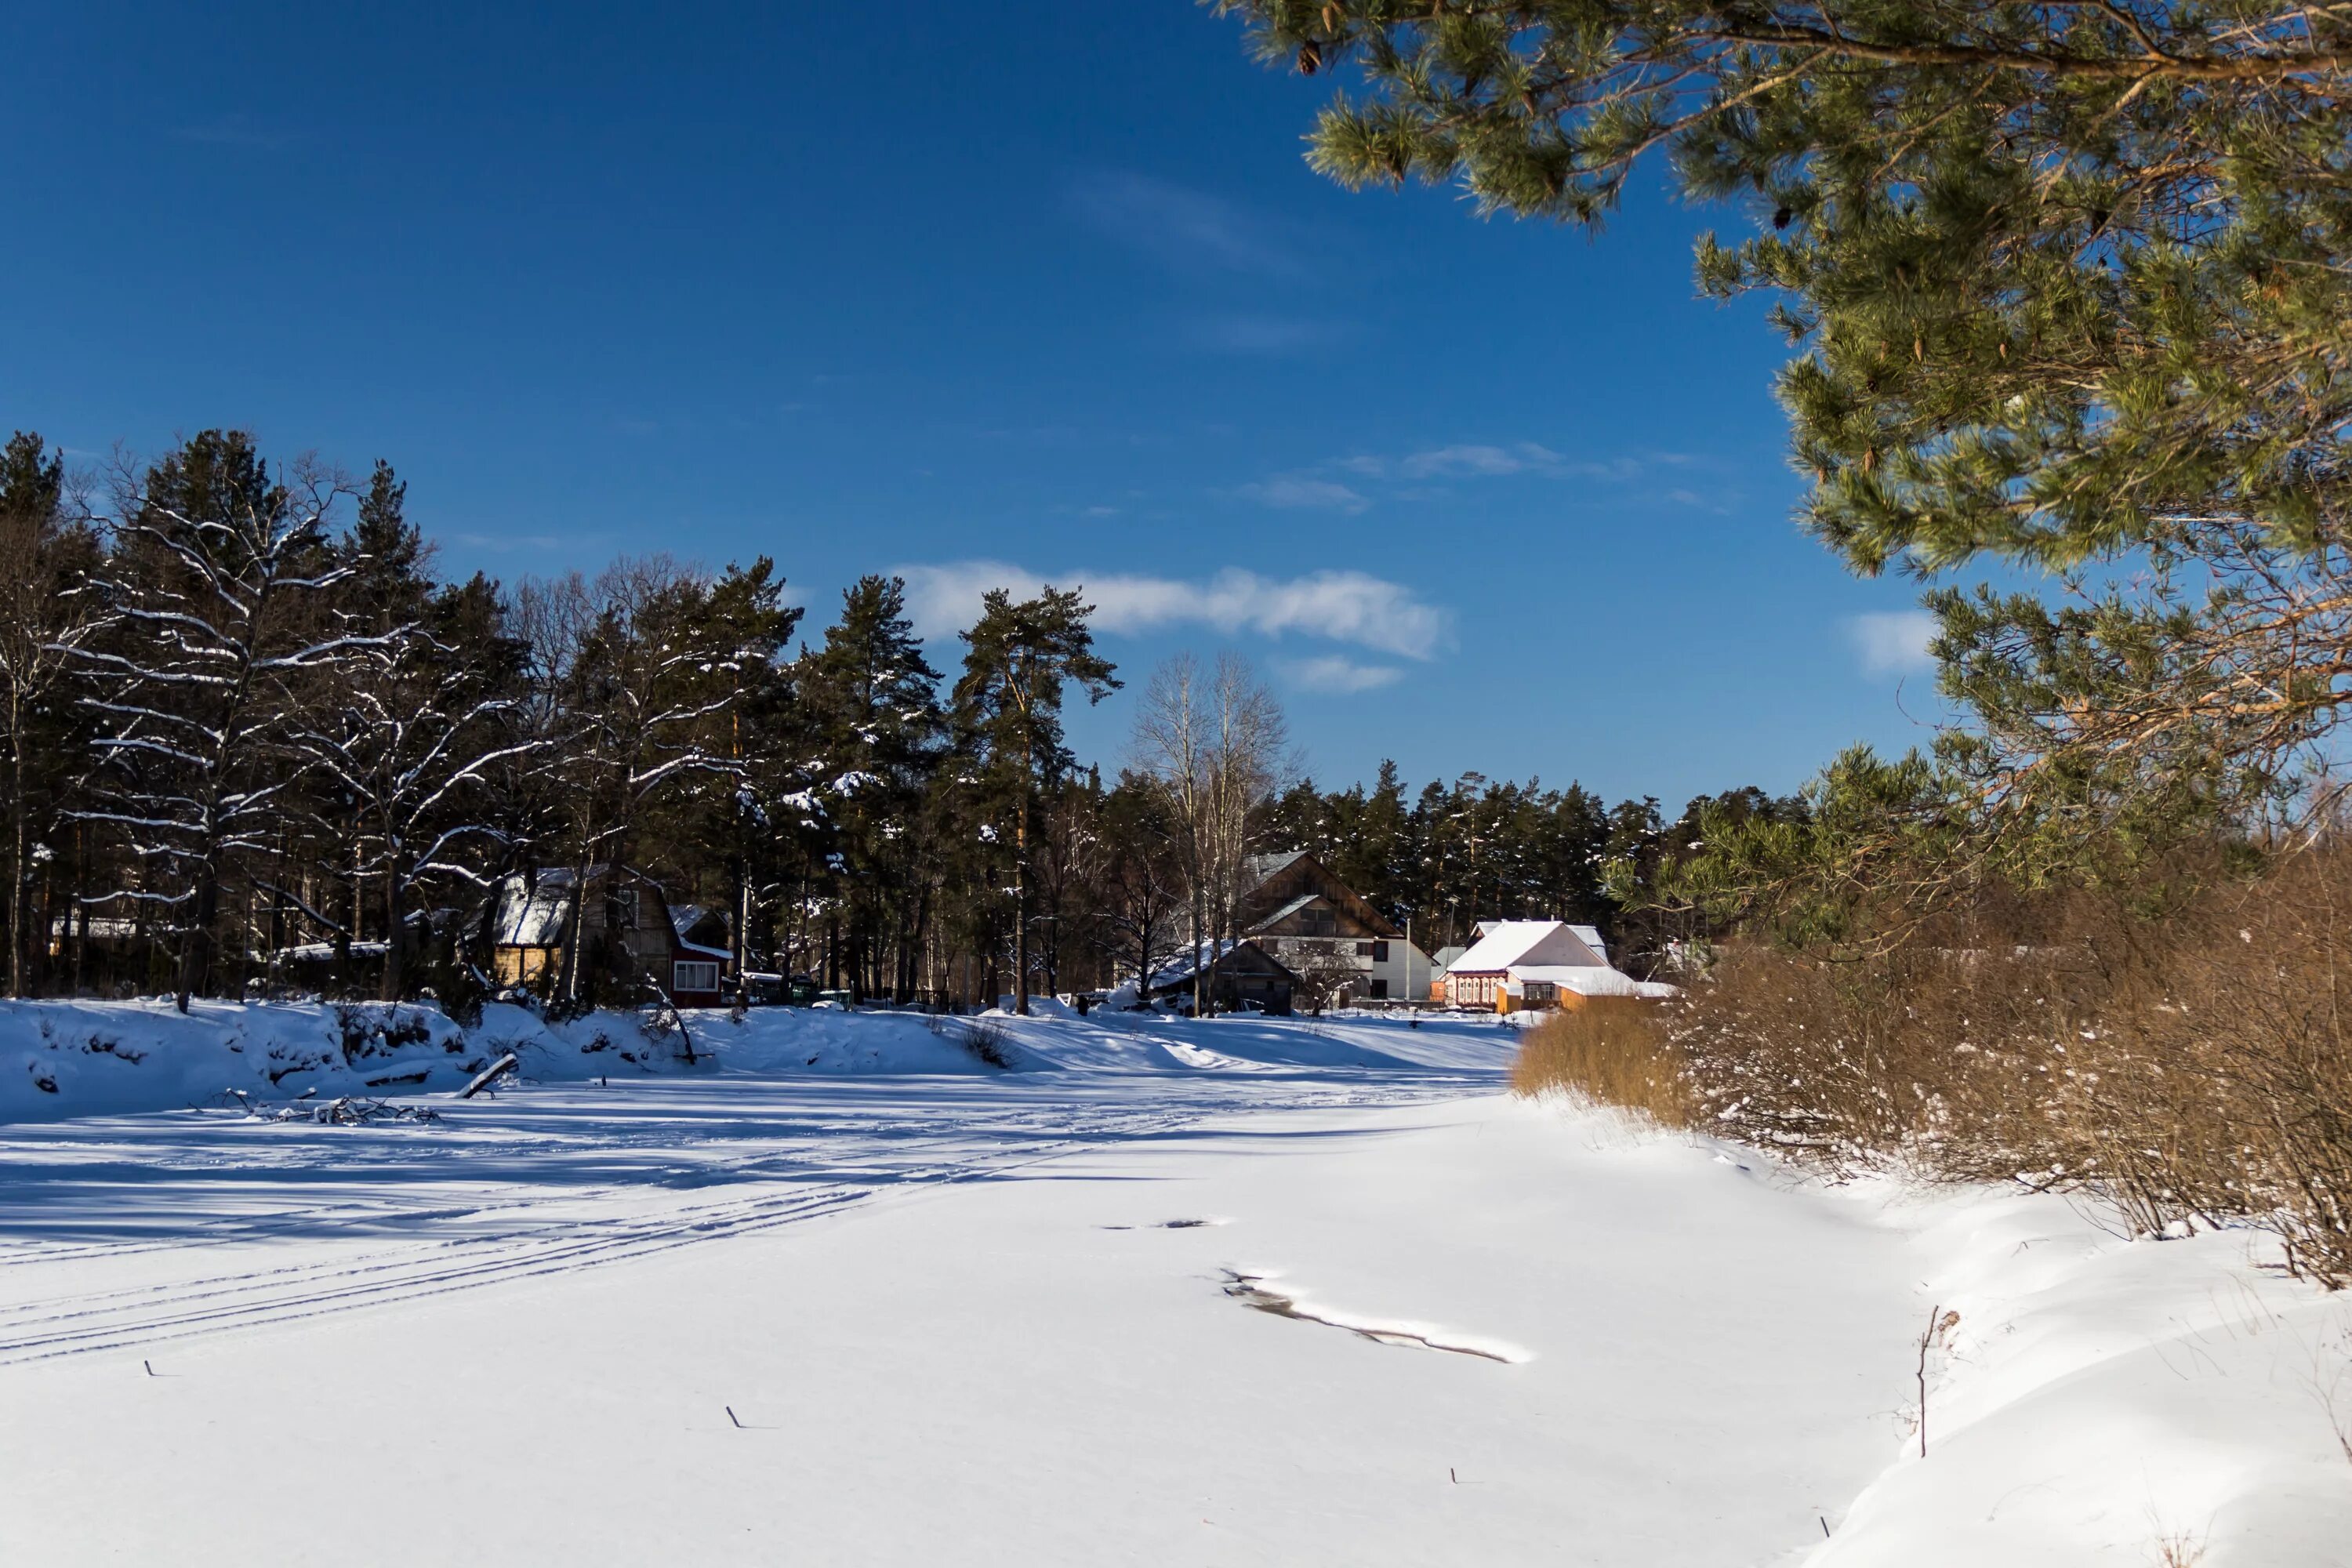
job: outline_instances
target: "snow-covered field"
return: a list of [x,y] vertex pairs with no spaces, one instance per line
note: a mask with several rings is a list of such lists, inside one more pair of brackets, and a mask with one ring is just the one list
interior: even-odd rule
[[[1493,1021],[1044,1019],[999,1023],[1005,1072],[916,1018],[798,1011],[690,1017],[698,1064],[608,1020],[549,1029],[499,1011],[460,1039],[445,1021],[380,1051],[326,1009],[0,1008],[0,1563],[2338,1563],[2352,1535],[2352,1467],[2329,1415],[2352,1426],[2352,1311],[2268,1270],[2258,1237],[2127,1245],[2057,1199],[2009,1192],[1920,1196],[1800,1183],[1755,1157],[1501,1094],[1513,1035]],[[203,1109],[233,1085],[261,1105],[359,1091],[431,1105],[440,1121],[348,1128]],[[534,1081],[463,1104],[448,1092],[493,1049],[517,1049]],[[1920,1341],[1931,1307],[1960,1315],[1926,1353],[1928,1456],[1917,1457]]]

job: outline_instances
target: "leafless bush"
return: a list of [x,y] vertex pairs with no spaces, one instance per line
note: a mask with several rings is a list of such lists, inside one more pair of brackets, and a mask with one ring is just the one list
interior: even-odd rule
[[1664,1126],[1690,1126],[1696,1112],[1691,1080],[1680,1049],[1670,1037],[1663,1014],[1645,1004],[1590,1005],[1553,1015],[1527,1033],[1512,1069],[1512,1087],[1521,1094],[1563,1093],[1590,1103],[1614,1106],[1639,1111]]
[[2220,1223],[2252,1223],[2278,1233],[2291,1268],[2335,1286],[2352,1281],[2352,850],[2330,842],[2287,858],[2255,879],[2207,877],[2189,893],[2174,885],[1992,895],[1893,950],[1844,959],[1738,946],[1679,1003],[1656,1015],[1569,1014],[1532,1033],[1516,1080],[1524,1093],[1559,1087],[1770,1147],[1829,1170],[1895,1165],[1930,1180],[2011,1180],[2094,1193],[2114,1204],[2136,1231],[2158,1236]]
[[1009,1070],[1016,1064],[1010,1034],[1000,1025],[986,1019],[958,1021],[934,1016],[928,1023],[929,1032],[961,1047],[986,1066],[1002,1070]]

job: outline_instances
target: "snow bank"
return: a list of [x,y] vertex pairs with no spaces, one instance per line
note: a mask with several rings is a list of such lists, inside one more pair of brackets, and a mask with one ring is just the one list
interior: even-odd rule
[[1927,1456],[1919,1456],[1916,1407],[1906,1415],[1902,1458],[1858,1498],[1836,1534],[1808,1560],[1822,1568],[1897,1563],[1912,1568],[2171,1563],[2326,1565],[2345,1562],[2352,1535],[2352,1294],[2329,1295],[2282,1274],[2276,1245],[2256,1232],[2222,1230],[2176,1241],[2132,1240],[2056,1196],[1979,1190],[1927,1201],[1883,1193],[1887,1218],[1909,1230],[1922,1276],[1916,1332],[1927,1335],[1929,1308],[1958,1319],[1931,1342],[1926,1361]]
[[685,1012],[682,1028],[655,1029],[645,1014],[606,1012],[556,1025],[520,1006],[488,1005],[479,1024],[464,1028],[429,1005],[196,1003],[185,1016],[159,1000],[124,1003],[0,1003],[0,1122],[42,1121],[315,1095],[423,1096],[455,1092],[490,1062],[512,1050],[526,1079],[553,1083],[644,1074],[976,1074],[1003,1070],[1172,1071],[1350,1068],[1495,1072],[1507,1063],[1515,1037],[1475,1017],[1410,1029],[1391,1019],[1333,1023],[1238,1017],[1193,1021],[1143,1015],[1097,1014],[1083,1020],[1058,1005],[1032,1017],[944,1018],[912,1013],[769,1007],[735,1018],[723,1010]]

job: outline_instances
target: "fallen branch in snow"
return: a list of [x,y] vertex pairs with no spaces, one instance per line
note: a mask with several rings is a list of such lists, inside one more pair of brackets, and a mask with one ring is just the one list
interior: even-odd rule
[[519,1070],[519,1059],[515,1052],[509,1051],[477,1075],[459,1094],[459,1100],[469,1100],[488,1089],[502,1075]]
[[276,1121],[308,1121],[324,1125],[365,1126],[401,1121],[425,1123],[441,1121],[440,1112],[428,1107],[400,1104],[383,1100],[341,1097],[317,1106],[287,1106],[268,1119]]

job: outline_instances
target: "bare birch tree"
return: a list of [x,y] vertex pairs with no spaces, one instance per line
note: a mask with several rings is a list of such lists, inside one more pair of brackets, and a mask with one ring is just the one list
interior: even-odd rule
[[1175,823],[1189,893],[1195,1015],[1207,1011],[1210,965],[1202,958],[1231,936],[1254,828],[1291,768],[1286,721],[1276,699],[1239,655],[1222,654],[1205,677],[1197,658],[1186,651],[1161,662],[1150,679],[1139,706],[1133,746],[1138,770],[1161,792]]

